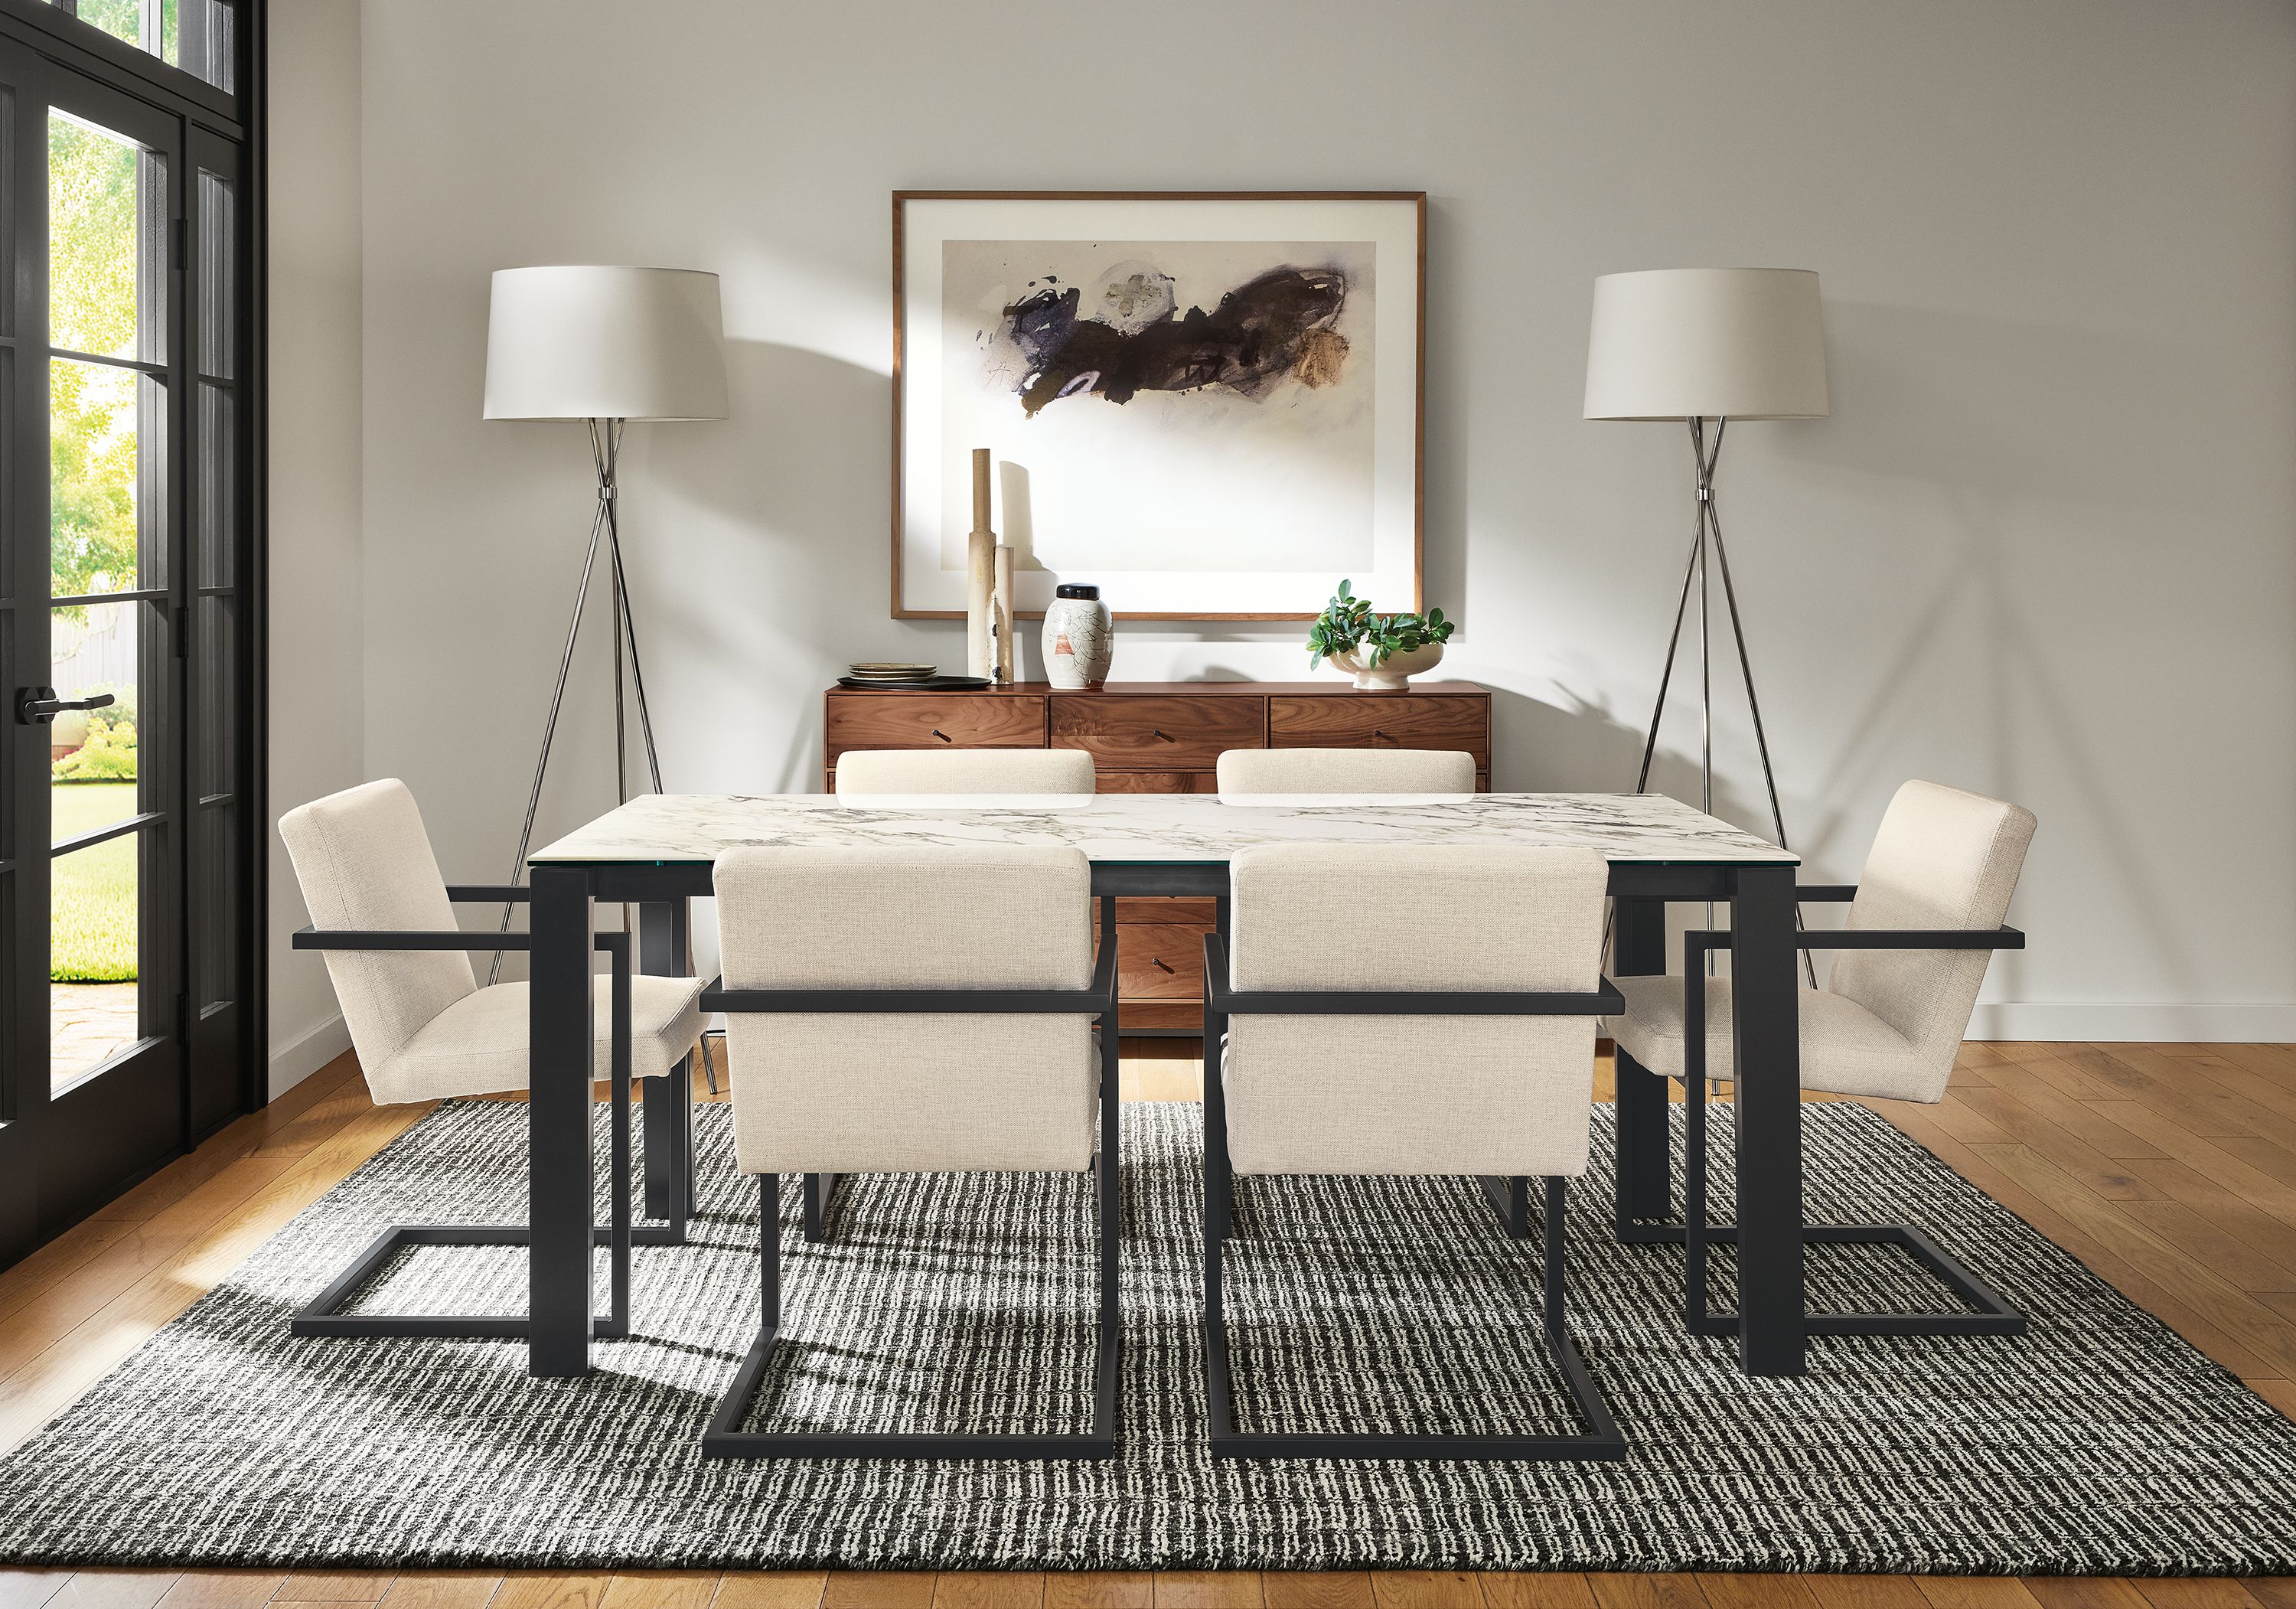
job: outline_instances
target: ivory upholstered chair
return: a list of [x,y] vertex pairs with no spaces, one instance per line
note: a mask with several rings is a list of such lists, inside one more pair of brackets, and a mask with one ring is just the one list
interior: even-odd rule
[[[1845,928],[1800,935],[1803,948],[1841,950],[1824,988],[1798,990],[1800,1084],[1806,1090],[1933,1104],[1942,1099],[1994,949],[2023,948],[2023,934],[2003,925],[2037,822],[2021,807],[1918,779],[1903,784],[1886,810],[1857,885],[1801,885],[1798,901],[1849,901]],[[1730,983],[1705,976],[1704,955],[1727,946],[1727,934],[1692,932],[1686,940],[1684,974],[1619,979],[1626,1009],[1606,1022],[1622,1062],[1685,1083],[1688,1098],[1685,1175],[1686,1321],[1698,1333],[1734,1334],[1735,1318],[1706,1312],[1707,1244],[1735,1231],[1706,1223],[1705,1109],[1709,1084],[1734,1080]],[[1976,1310],[1948,1315],[1812,1314],[1809,1334],[1941,1335],[2021,1334],[2025,1319],[1923,1232],[1906,1226],[1811,1226],[1805,1238],[1817,1244],[1891,1244],[1907,1250]]]
[[[528,987],[524,981],[478,986],[468,952],[524,948],[526,934],[465,932],[455,924],[454,903],[522,901],[527,890],[446,885],[413,796],[401,781],[383,779],[300,806],[282,817],[279,828],[314,924],[295,935],[295,948],[322,950],[372,1097],[381,1104],[406,1104],[522,1090],[529,1085]],[[664,1077],[678,1068],[700,1034],[699,980],[631,975],[626,935],[598,935],[613,959],[612,973],[597,980],[594,1076],[613,1081],[613,1313],[600,1322],[600,1334],[627,1334],[629,1226],[627,1184],[631,1077]],[[343,1314],[339,1309],[406,1244],[525,1244],[522,1226],[393,1226],[291,1322],[295,1334],[454,1338],[523,1336],[524,1317]]]
[[[1078,749],[978,749],[851,751],[840,756],[836,769],[836,791],[839,796],[1089,795],[1096,790],[1096,768],[1092,755]],[[803,1179],[803,1219],[808,1239],[823,1241],[836,1186],[835,1176],[809,1172]],[[1103,915],[1112,918],[1112,901]]]
[[1095,766],[1088,751],[1067,749],[989,749],[964,750],[855,751],[840,755],[836,769],[837,794],[1089,794],[1095,790]]
[[1390,793],[1472,793],[1477,790],[1474,756],[1465,751],[1329,748],[1226,750],[1217,759],[1217,784],[1220,794],[1291,793],[1361,794]]
[[[727,1013],[736,1164],[760,1182],[761,1329],[704,1437],[705,1457],[1087,1457],[1113,1451],[1118,1330],[1118,1036],[1114,935],[1106,932],[1095,964],[1089,862],[1074,849],[985,845],[861,848],[764,847],[733,850],[715,866],[724,978],[703,995],[705,1006]],[[1096,1170],[1099,1214],[1099,1326],[1093,1431],[1077,1435],[940,1433],[766,1433],[740,1431],[779,1332],[779,1173]]]
[[[1620,1001],[1600,973],[1608,866],[1593,850],[1518,847],[1281,844],[1247,850],[1232,861],[1233,968],[1218,933],[1206,938],[1206,1350],[1214,1457],[1619,1459],[1626,1445],[1568,1335],[1565,1308],[1565,1181],[1587,1169],[1595,1017]],[[1236,1433],[1234,1424],[1223,1298],[1223,1243],[1231,1232],[1230,1192],[1234,1174],[1541,1176],[1545,1180],[1543,1338],[1587,1426],[1586,1434],[1464,1436],[1346,1433]],[[1396,945],[1334,943],[1333,912],[1408,904],[1443,914]],[[1332,1041],[1350,1036],[1409,1044],[1409,1055],[1333,1055]]]

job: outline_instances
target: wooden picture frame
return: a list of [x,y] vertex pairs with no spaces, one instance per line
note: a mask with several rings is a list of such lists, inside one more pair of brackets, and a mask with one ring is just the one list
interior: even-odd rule
[[[1118,620],[1268,620],[1313,619],[1341,578],[1388,611],[1423,608],[1426,204],[1423,192],[1203,192],[905,190],[892,193],[893,310],[891,612],[895,619],[961,619],[969,491],[957,467],[973,447],[996,453],[999,537],[1021,549],[1021,618],[1039,618],[1056,580],[1095,581]],[[1122,360],[1123,370],[1067,360],[1078,349]],[[1232,307],[1253,313],[1254,335],[1237,338]],[[1036,263],[1103,269],[1097,283]],[[1212,332],[1210,343],[1173,334],[1179,325]]]

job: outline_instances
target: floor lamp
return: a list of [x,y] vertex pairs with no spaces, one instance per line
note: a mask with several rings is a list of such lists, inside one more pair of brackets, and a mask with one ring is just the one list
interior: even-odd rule
[[1583,414],[1589,420],[1679,421],[1686,423],[1693,456],[1693,536],[1635,791],[1645,792],[1692,591],[1696,590],[1701,702],[1702,809],[1712,809],[1711,671],[1710,648],[1710,564],[1718,571],[1778,844],[1790,848],[1715,498],[1715,474],[1728,422],[1819,417],[1830,413],[1816,273],[1785,269],[1674,269],[1608,275],[1595,280]]
[[700,271],[628,267],[571,266],[505,269],[493,274],[484,405],[485,419],[581,423],[587,427],[596,487],[596,502],[568,635],[560,659],[511,875],[513,885],[521,880],[570,666],[602,545],[609,560],[618,801],[629,799],[624,658],[652,788],[661,792],[661,778],[632,620],[619,535],[617,475],[619,447],[625,423],[714,420],[727,416],[718,276]]

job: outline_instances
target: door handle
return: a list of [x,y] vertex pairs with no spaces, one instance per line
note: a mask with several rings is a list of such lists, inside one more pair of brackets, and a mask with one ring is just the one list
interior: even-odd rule
[[50,724],[57,713],[71,710],[90,710],[113,705],[115,696],[106,693],[82,699],[60,699],[53,687],[43,685],[20,688],[16,702],[16,715],[19,725]]

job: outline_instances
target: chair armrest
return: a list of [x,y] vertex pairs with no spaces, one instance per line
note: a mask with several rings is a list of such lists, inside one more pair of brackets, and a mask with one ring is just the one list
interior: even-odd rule
[[460,929],[439,931],[325,930],[308,925],[291,934],[291,948],[299,950],[346,951],[525,951],[531,948],[531,934],[522,932],[477,933]]
[[507,885],[449,885],[446,891],[451,903],[530,903],[531,890],[523,886]]
[[1116,1008],[1112,962],[1105,981],[1097,972],[1093,988],[1083,990],[996,989],[756,989],[725,988],[721,974],[702,989],[700,1009],[734,1013],[791,1014],[1107,1014]]
[[1206,934],[1206,1004],[1209,1011],[1221,1015],[1379,1015],[1594,1016],[1624,1011],[1624,997],[1608,977],[1600,977],[1597,989],[1583,992],[1364,990],[1360,991],[1237,991],[1230,988],[1224,941],[1216,932]]
[[[2005,924],[1993,930],[1841,930],[1796,934],[1798,949],[2021,950],[2026,947],[2026,934]],[[1726,930],[1693,930],[1685,934],[1685,973],[1684,1079],[1693,1090],[1706,1074],[1705,956],[1709,950],[1732,948],[1734,934]]]
[[[324,930],[308,924],[291,935],[291,948],[299,950],[365,952],[525,951],[531,948],[532,934],[525,932],[476,933],[468,931]],[[613,955],[618,969],[627,968],[629,934],[611,932],[593,934],[593,949]]]
[[2026,947],[2026,935],[2020,930],[2005,925],[1989,930],[1842,930],[1798,934],[1797,948],[1807,949],[1998,950],[2023,950]]
[[[2023,950],[2028,945],[2025,932],[2005,924],[1994,929],[1918,930],[1849,929],[1797,933],[1794,945],[1800,949],[1956,950]],[[1685,934],[1685,975],[1702,973],[1702,957],[1708,950],[1733,948],[1733,934],[1727,930],[1694,930]]]
[[[1858,884],[1797,884],[1792,897],[1797,904],[1826,902],[1843,903],[1853,900],[1857,896]],[[1714,903],[1704,896],[1669,896],[1634,895],[1635,899],[1650,899],[1667,905]]]

